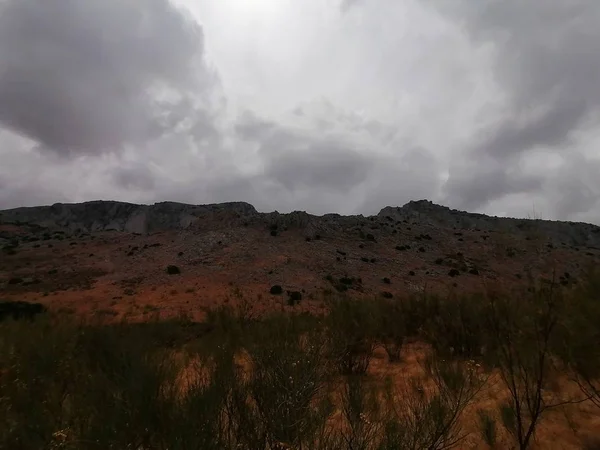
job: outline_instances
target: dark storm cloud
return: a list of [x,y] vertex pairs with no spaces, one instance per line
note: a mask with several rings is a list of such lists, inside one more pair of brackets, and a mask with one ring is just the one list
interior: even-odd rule
[[476,38],[493,41],[499,51],[496,67],[497,77],[510,95],[511,108],[504,122],[499,124],[483,147],[486,152],[500,158],[538,146],[562,146],[572,132],[592,113],[600,109],[600,91],[597,87],[600,67],[600,3],[587,0],[550,0],[543,2],[495,1],[468,3],[475,10],[466,16],[471,30]]
[[440,4],[463,25],[476,43],[492,43],[496,52],[494,71],[497,81],[507,97],[507,107],[501,119],[474,137],[467,158],[476,160],[479,168],[467,174],[459,168],[453,170],[447,186],[449,198],[457,199],[461,206],[477,208],[513,192],[528,192],[538,187],[536,181],[528,180],[529,175],[519,175],[518,167],[520,158],[531,150],[548,148],[567,156],[575,151],[572,147],[573,135],[589,124],[589,120],[600,111],[600,90],[597,86],[600,72],[600,2],[585,0],[550,0],[542,2],[523,2],[515,0],[489,0],[478,2],[462,1]]
[[363,182],[368,176],[373,163],[368,153],[342,138],[296,131],[260,118],[247,111],[236,124],[236,133],[245,140],[257,142],[259,149],[259,154],[263,157],[265,169],[263,174],[266,178],[290,191],[306,189],[325,189],[336,192],[345,191]]
[[430,199],[435,198],[440,185],[439,167],[435,157],[423,147],[407,147],[401,154],[394,157],[382,157],[377,160],[373,169],[373,175],[366,184],[364,191],[365,193],[362,203],[358,206],[357,211],[366,214],[377,214],[382,207],[390,205],[391,206],[402,205],[412,200],[425,198]]
[[111,171],[111,175],[117,186],[126,189],[132,189],[149,190],[154,189],[155,185],[154,175],[147,166],[139,163],[131,163],[129,164],[123,164]]
[[455,171],[454,175],[446,185],[446,189],[449,194],[445,201],[451,204],[460,204],[463,209],[470,210],[476,210],[488,199],[513,194],[539,192],[543,186],[543,176],[534,176],[526,174],[517,169],[506,168],[497,163],[479,162],[462,168],[461,172]]
[[0,125],[39,142],[42,148],[49,148],[61,154],[96,153],[118,149],[126,144],[140,144],[160,135],[171,126],[168,115],[176,104],[156,100],[156,91],[164,88],[179,94],[192,90],[202,92],[211,82],[212,75],[202,66],[203,38],[201,27],[190,20],[167,0],[145,0],[141,2],[122,0],[8,0],[0,3]]

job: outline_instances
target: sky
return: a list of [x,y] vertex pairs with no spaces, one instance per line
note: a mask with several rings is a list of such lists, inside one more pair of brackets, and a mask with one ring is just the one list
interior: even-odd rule
[[400,206],[411,200],[427,199],[453,208],[501,216],[600,222],[600,1],[578,0],[235,0],[0,0],[0,208],[103,199],[143,203],[175,201],[199,204],[232,201],[250,202],[260,211],[359,214],[375,214],[385,206]]

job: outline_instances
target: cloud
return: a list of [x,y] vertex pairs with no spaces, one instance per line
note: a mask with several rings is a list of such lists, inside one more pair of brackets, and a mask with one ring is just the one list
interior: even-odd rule
[[[495,121],[473,135],[465,155],[477,168],[469,174],[462,170],[461,163],[454,165],[447,187],[449,197],[456,204],[475,209],[516,192],[528,193],[540,188],[540,178],[544,178],[543,172],[535,175],[523,172],[519,167],[526,155],[540,149],[563,155],[565,169],[575,164],[585,164],[579,156],[582,150],[577,141],[577,135],[584,129],[588,128],[600,111],[600,92],[595,85],[600,69],[600,30],[597,26],[600,20],[600,5],[595,2],[576,0],[566,2],[555,0],[538,3],[511,1],[488,0],[483,2],[459,1],[443,5],[445,12],[454,20],[460,20],[474,42],[492,44],[496,55],[494,69],[497,81],[505,96],[505,104]],[[559,208],[562,215],[567,211]]]
[[[181,111],[192,90],[196,97],[210,89],[215,77],[203,63],[204,39],[201,26],[167,0],[149,0],[142,2],[115,0],[92,1],[64,0],[5,0],[0,6],[0,125],[37,141],[42,149],[47,149],[63,155],[92,154],[119,150],[126,145],[142,145],[168,131],[190,111]],[[209,122],[206,116],[200,123]]]
[[593,127],[600,114],[600,93],[595,86],[600,67],[600,5],[586,0],[550,0],[534,4],[515,0],[452,1],[336,0],[277,1],[107,0],[0,0],[0,207],[104,198],[138,202],[171,200],[198,203],[247,200],[261,210],[375,214],[381,207],[426,198],[458,208],[496,214],[527,215],[534,203],[546,218],[600,219],[599,147],[600,133]]

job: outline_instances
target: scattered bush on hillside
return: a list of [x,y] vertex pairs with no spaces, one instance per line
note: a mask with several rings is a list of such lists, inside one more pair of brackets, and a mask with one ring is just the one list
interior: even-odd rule
[[270,294],[275,295],[280,295],[283,293],[283,289],[282,286],[278,285],[275,285],[270,288]]
[[301,301],[302,297],[302,296],[301,292],[297,291],[290,291],[288,295],[288,303],[291,307],[292,306],[299,303]]
[[171,275],[180,274],[181,272],[178,266],[172,265],[168,265],[166,269],[167,274]]

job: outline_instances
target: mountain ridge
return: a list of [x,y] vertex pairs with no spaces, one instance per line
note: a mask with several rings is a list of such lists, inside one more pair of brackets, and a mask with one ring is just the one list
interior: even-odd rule
[[140,204],[108,200],[94,200],[80,203],[56,203],[52,205],[14,208],[0,211],[0,224],[27,224],[49,229],[63,229],[73,232],[115,231],[142,234],[173,230],[182,230],[201,226],[203,222],[223,221],[227,222],[279,224],[284,227],[305,228],[324,231],[346,226],[359,225],[364,221],[385,220],[390,223],[411,222],[426,226],[465,229],[495,230],[513,234],[536,231],[543,234],[552,243],[566,242],[571,245],[600,247],[600,227],[590,223],[490,216],[483,214],[457,210],[425,200],[411,201],[402,206],[385,206],[375,215],[370,216],[330,213],[318,216],[302,211],[293,211],[289,213],[269,212],[258,212],[254,206],[245,202],[230,202],[198,205],[169,201],[158,202],[153,204]]

